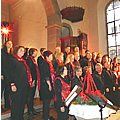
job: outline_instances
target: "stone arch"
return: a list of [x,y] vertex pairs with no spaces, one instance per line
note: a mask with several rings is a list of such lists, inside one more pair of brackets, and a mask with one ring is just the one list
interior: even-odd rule
[[58,5],[57,0],[41,0],[45,9],[47,17],[47,27],[46,25],[47,33],[47,49],[52,50],[50,51],[54,51],[56,46],[60,46],[61,44],[59,39],[61,34],[61,19],[60,10]]
[[72,27],[68,24],[63,22],[62,25],[64,27],[68,27],[70,30],[70,36],[73,36],[73,32]]

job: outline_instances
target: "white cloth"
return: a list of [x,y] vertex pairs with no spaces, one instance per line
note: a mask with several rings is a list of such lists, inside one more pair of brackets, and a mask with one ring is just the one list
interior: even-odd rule
[[[86,119],[88,119],[101,118],[101,113],[99,112],[100,108],[98,105],[80,105],[76,104],[78,105],[71,104],[69,110],[70,108],[69,114],[72,115]],[[108,117],[111,113],[114,113],[117,112],[113,110],[106,107],[104,108],[103,109],[102,114],[103,118],[104,118]]]

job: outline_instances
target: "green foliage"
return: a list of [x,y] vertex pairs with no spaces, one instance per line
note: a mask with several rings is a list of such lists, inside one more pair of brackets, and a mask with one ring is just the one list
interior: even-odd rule
[[85,96],[81,96],[81,97],[78,95],[74,102],[81,105],[86,105],[84,104],[89,105],[97,105],[97,103],[93,101],[93,100],[88,97],[88,99],[91,101],[89,102],[86,100],[84,99],[82,102],[82,98],[86,97]]

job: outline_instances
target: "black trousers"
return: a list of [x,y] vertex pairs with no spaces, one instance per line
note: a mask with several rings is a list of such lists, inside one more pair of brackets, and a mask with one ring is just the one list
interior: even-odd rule
[[9,97],[10,93],[9,95],[10,92],[7,85],[6,86],[5,80],[1,80],[1,98],[2,100],[2,95],[4,90],[4,96],[5,104],[5,108],[10,108],[10,102]]
[[11,106],[11,120],[24,120],[23,116],[24,112],[25,103],[26,101],[27,91],[28,87],[22,87],[20,88],[21,87],[17,88],[17,91],[15,92],[10,91],[12,92],[10,92],[12,101]]
[[58,104],[60,103],[57,104],[57,109],[58,119],[56,120],[68,120],[69,117],[68,116],[69,108],[65,106],[64,105],[65,109],[65,112],[61,112],[60,107]]
[[27,97],[27,102],[28,112],[32,111],[33,109],[34,96],[35,94],[36,89],[36,85],[35,83],[35,87],[31,87],[30,89],[30,87],[28,88]]
[[49,112],[50,108],[50,103],[51,99],[50,98],[48,99],[43,99],[43,114],[42,119],[47,120],[49,119],[47,118],[50,118]]

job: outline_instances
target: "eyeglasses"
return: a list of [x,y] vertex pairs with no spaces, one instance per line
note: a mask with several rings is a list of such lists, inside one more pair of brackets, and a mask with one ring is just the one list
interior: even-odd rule
[[19,51],[24,52],[24,49],[19,49]]

